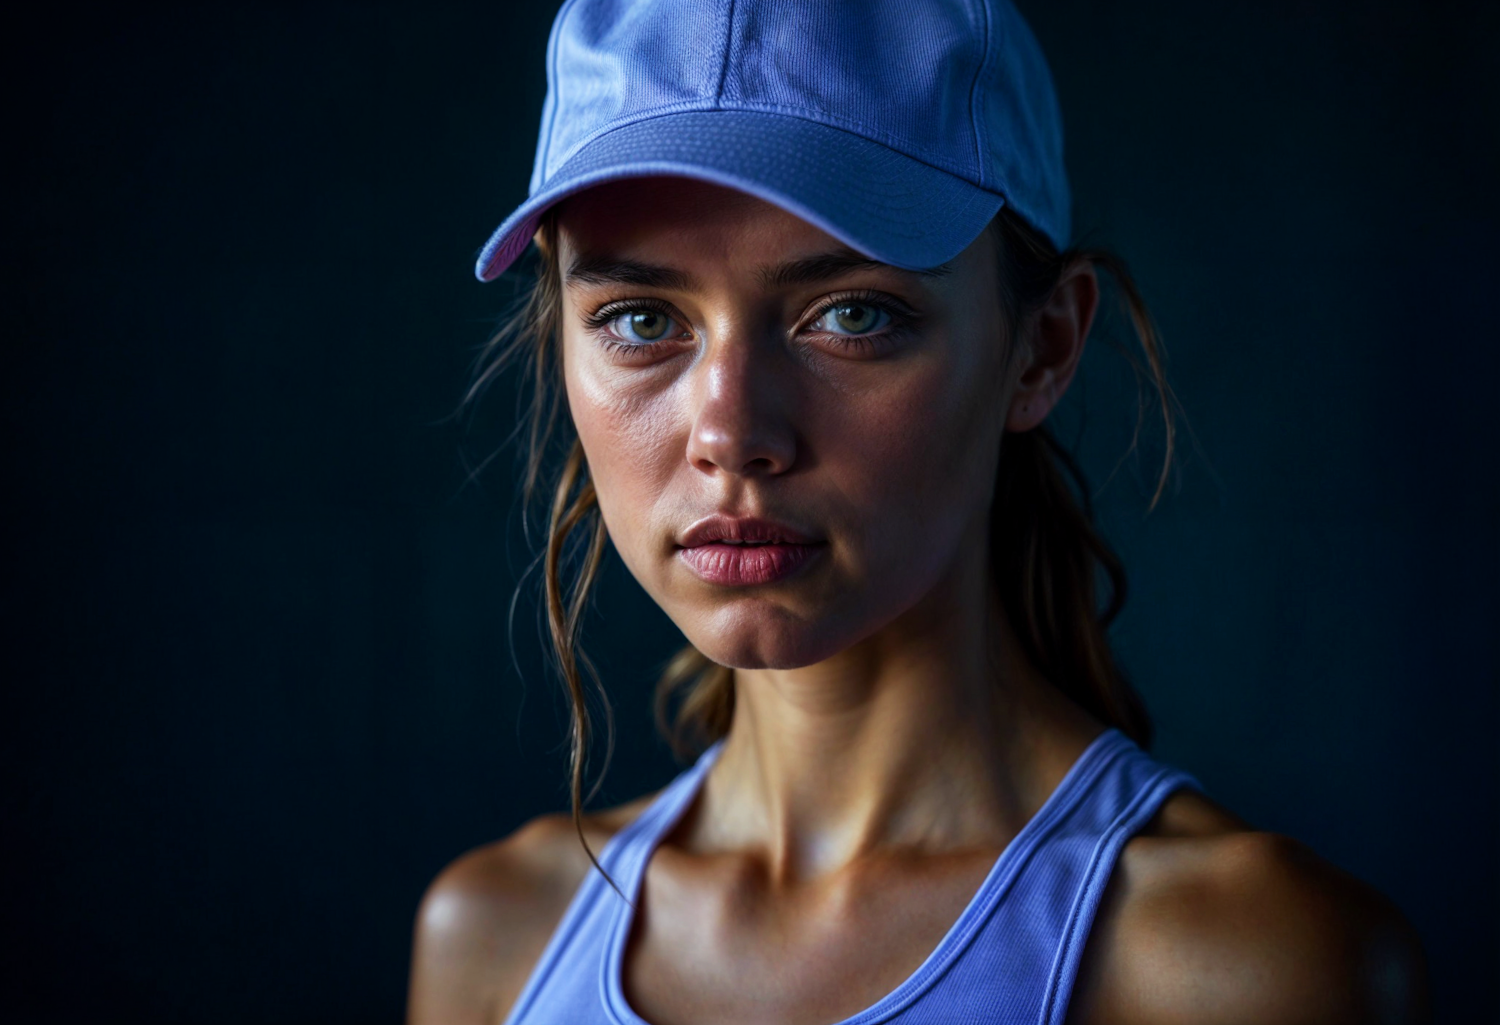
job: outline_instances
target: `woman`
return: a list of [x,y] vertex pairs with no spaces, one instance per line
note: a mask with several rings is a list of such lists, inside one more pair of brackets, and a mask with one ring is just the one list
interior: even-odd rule
[[[573,818],[549,816],[457,861],[431,886],[418,921],[410,1021],[552,1023],[1197,1022],[1419,1021],[1424,1013],[1419,949],[1403,920],[1382,898],[1284,838],[1257,833],[1143,752],[1148,720],[1111,659],[1105,632],[1124,580],[1073,494],[1044,423],[1072,380],[1099,303],[1098,266],[1114,270],[1129,298],[1147,361],[1169,410],[1150,322],[1124,273],[1101,253],[1070,249],[1059,119],[1045,62],[1008,2],[704,3],[581,1],[563,6],[549,48],[549,89],[531,194],[480,254],[480,278],[498,277],[534,238],[540,271],[507,353],[529,355],[539,388],[560,382],[573,447],[557,478],[546,567],[552,633],[574,706]],[[606,540],[691,642],[663,684],[698,760],[662,792],[610,811],[581,815],[583,758],[590,734],[577,641],[580,612]],[[531,480],[540,472],[552,422],[539,402]]]

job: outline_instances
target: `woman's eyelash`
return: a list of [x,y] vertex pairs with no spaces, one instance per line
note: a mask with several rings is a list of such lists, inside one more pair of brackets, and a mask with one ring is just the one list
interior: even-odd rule
[[648,299],[625,300],[608,303],[585,318],[585,323],[589,328],[598,329],[602,328],[625,313],[641,311],[653,311],[676,319],[671,304],[662,300]]
[[819,305],[806,320],[806,330],[810,330],[832,312],[843,306],[866,306],[886,314],[888,321],[875,330],[864,333],[847,333],[828,331],[817,332],[825,344],[831,344],[848,351],[869,354],[886,344],[891,344],[918,319],[918,313],[902,301],[885,293],[864,291],[831,295]]
[[843,306],[868,306],[886,313],[891,318],[890,326],[900,326],[915,318],[916,312],[904,303],[884,293],[876,292],[852,292],[830,296],[821,303],[807,319],[808,324],[816,323],[829,313]]

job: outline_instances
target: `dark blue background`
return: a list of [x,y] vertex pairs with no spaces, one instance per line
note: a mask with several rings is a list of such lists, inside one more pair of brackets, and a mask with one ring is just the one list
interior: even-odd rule
[[[510,295],[469,277],[475,247],[525,191],[541,98],[548,4],[235,4],[53,6],[4,32],[7,198],[4,319],[5,653],[6,1012],[8,1021],[396,1022],[402,1015],[411,918],[424,884],[452,857],[564,802],[560,715],[526,589],[507,640],[509,599],[531,556],[515,505],[512,454],[465,478],[509,431],[514,387],[505,383],[474,416],[453,418],[470,362]],[[1098,345],[1064,428],[1089,421],[1081,446],[1136,587],[1116,637],[1159,722],[1159,750],[1256,823],[1295,835],[1395,898],[1425,937],[1443,1021],[1496,1020],[1498,753],[1497,748],[1496,230],[1500,227],[1495,4],[1305,3],[1024,2],[1055,68],[1066,116],[1080,228],[1130,259],[1160,319],[1192,437],[1173,494],[1147,517],[1148,455],[1125,458],[1134,398],[1120,358]],[[612,564],[588,635],[614,692],[622,733],[605,800],[657,787],[675,767],[649,729],[647,692],[674,632]]]

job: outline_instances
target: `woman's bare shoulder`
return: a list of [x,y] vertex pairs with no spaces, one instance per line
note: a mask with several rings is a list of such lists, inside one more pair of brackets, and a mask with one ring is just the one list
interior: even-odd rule
[[1196,792],[1183,792],[1171,797],[1150,825],[1124,847],[1087,943],[1069,1017],[1076,1023],[1192,1022],[1201,1025],[1236,1022],[1404,1023],[1426,1021],[1425,969],[1419,941],[1402,915],[1384,896],[1285,836],[1257,831]]
[[[515,1001],[591,864],[569,815],[552,813],[533,820],[506,838],[467,852],[444,869],[428,887],[417,916],[408,1011],[408,1025],[499,1025]],[[650,802],[650,795],[634,802],[584,817],[584,834],[595,853]]]

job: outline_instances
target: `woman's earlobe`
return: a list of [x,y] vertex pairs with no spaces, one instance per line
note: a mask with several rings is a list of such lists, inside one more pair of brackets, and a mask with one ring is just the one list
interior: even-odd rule
[[1039,392],[1024,392],[1018,394],[1013,398],[1007,415],[1005,427],[1007,431],[1019,433],[1031,430],[1043,423],[1055,404],[1055,399]]

